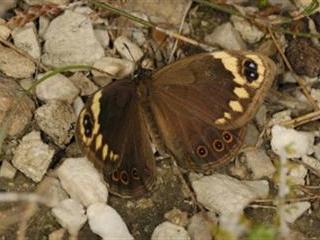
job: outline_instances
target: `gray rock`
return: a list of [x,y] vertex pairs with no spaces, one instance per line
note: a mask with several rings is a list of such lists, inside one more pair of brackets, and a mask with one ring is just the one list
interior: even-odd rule
[[244,41],[242,39],[238,31],[234,29],[234,28],[230,22],[227,22],[215,28],[213,32],[205,37],[205,42],[209,43],[210,44],[217,44],[221,46],[223,48],[231,50],[244,50],[246,49],[246,45]]
[[65,13],[55,18],[50,24],[44,36],[45,41],[44,50],[45,53],[42,57],[43,63],[50,66],[59,67],[72,64],[91,64],[97,60],[104,56],[104,50],[96,38],[89,18],[81,14],[66,10]]
[[0,169],[0,177],[11,179],[13,179],[16,173],[16,169],[8,162],[9,161],[3,160]]
[[243,209],[253,200],[261,196],[261,191],[257,192],[255,187],[249,185],[234,178],[225,175],[219,174],[211,174],[213,175],[203,177],[196,179],[191,180],[193,188],[196,194],[198,201],[202,204],[208,209],[223,214],[221,215],[229,216],[235,214],[241,214]]
[[76,119],[76,117],[71,106],[65,102],[53,100],[38,108],[35,113],[35,118],[41,130],[43,131],[51,137],[55,144],[61,147],[67,145],[70,141],[74,134]]
[[32,61],[13,50],[9,48],[4,47],[0,44],[0,72],[2,72],[7,76],[15,78],[27,78],[32,76],[35,71],[35,65]]
[[5,128],[9,136],[15,136],[21,134],[30,122],[32,118],[34,109],[35,109],[35,105],[33,101],[24,93],[19,85],[14,81],[10,79],[2,78],[0,80],[0,126]]
[[171,240],[177,240],[175,239],[184,240],[191,240],[191,239],[188,233],[183,227],[173,224],[169,222],[164,222],[162,223],[156,227],[152,235],[151,240],[164,240],[162,239]]
[[123,58],[127,59],[127,60],[136,62],[140,60],[143,56],[144,55],[143,52],[139,46],[131,41],[126,37],[124,36],[120,36],[114,41],[114,45],[116,49],[120,54]]
[[80,91],[80,95],[83,96],[87,96],[92,94],[99,89],[93,82],[82,73],[81,72],[77,72],[70,77],[69,78],[73,83]]
[[24,51],[34,58],[38,60],[40,59],[41,51],[36,32],[36,29],[33,23],[28,23],[30,24],[27,24],[23,27],[19,28],[15,28],[13,32],[12,31],[12,35],[14,42],[15,46]]
[[47,170],[54,154],[54,150],[50,148],[47,144],[43,143],[40,136],[40,132],[34,131],[23,137],[22,141],[17,148],[12,161],[13,165],[31,179],[36,182],[40,182]]
[[[46,102],[50,100],[58,100],[65,101],[71,104],[78,95],[80,91],[79,90],[68,78],[61,74],[57,74],[45,80],[37,85],[36,88],[35,92],[38,98],[41,100]],[[43,76],[39,75],[39,78]]]

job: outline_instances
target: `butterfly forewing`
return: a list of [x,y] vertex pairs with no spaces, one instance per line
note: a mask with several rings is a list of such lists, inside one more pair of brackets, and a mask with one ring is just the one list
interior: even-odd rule
[[105,87],[101,90],[95,93],[87,102],[85,107],[80,114],[77,126],[77,139],[81,148],[86,154],[89,160],[93,162],[96,167],[102,171],[110,186],[110,191],[117,194],[125,197],[130,196],[140,196],[149,191],[153,183],[155,172],[154,157],[152,151],[144,117],[140,106],[135,84],[129,80],[119,80]]
[[154,74],[152,84],[154,95],[161,91],[165,91],[167,96],[169,95],[173,96],[184,103],[192,112],[201,114],[205,121],[221,129],[230,129],[242,127],[251,119],[271,86],[274,78],[275,68],[274,63],[267,57],[249,52],[240,53],[234,52],[218,51],[220,52],[198,54],[181,60],[160,70]]

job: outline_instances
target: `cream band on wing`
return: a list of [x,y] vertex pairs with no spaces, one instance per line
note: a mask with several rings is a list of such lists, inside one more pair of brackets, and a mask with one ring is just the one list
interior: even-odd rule
[[241,86],[247,84],[247,80],[240,75],[239,70],[239,60],[235,57],[228,53],[223,51],[217,51],[219,52],[214,52],[212,53],[213,57],[221,60],[225,68],[231,72],[232,73],[234,77],[233,81]]

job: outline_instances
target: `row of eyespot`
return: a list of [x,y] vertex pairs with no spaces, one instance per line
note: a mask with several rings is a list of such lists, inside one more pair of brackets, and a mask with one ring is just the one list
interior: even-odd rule
[[[208,153],[209,152],[207,147],[204,145],[198,145],[196,148],[196,152],[199,157],[203,158],[207,157]],[[213,148],[216,152],[220,152],[224,150],[224,144],[221,140],[215,139],[213,142],[212,146]],[[222,133],[223,139],[223,141],[226,143],[231,143],[233,140],[233,136],[230,132],[226,131]]]

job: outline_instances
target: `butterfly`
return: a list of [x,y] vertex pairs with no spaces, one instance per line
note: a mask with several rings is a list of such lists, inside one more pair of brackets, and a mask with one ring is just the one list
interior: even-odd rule
[[200,53],[177,61],[161,69],[150,75],[141,76],[134,80],[128,78],[115,81],[94,93],[87,101],[78,118],[76,130],[76,139],[81,149],[87,157],[103,174],[109,185],[110,192],[123,197],[139,197],[152,190],[156,177],[156,171],[155,160],[151,145],[153,142],[161,149],[174,157],[180,167],[198,172],[206,172],[226,163],[235,157],[243,143],[247,123],[251,120],[272,84],[275,77],[275,64],[270,58],[254,52],[218,51],[209,53]]

